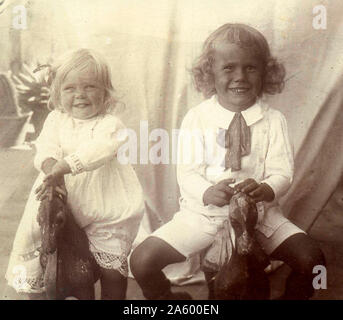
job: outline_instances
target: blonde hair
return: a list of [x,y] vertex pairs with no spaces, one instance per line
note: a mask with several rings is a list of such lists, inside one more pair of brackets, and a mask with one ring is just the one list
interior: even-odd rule
[[218,42],[224,42],[233,43],[243,48],[248,48],[254,52],[261,60],[263,65],[262,93],[273,94],[280,93],[284,87],[285,70],[284,66],[271,56],[269,46],[264,36],[257,30],[245,24],[231,24],[227,23],[220,27],[211,34],[204,43],[202,52],[194,64],[191,70],[195,86],[198,91],[202,92],[205,98],[208,98],[217,93],[214,84],[214,77],[212,67],[214,60],[214,51]]
[[51,78],[50,97],[48,103],[48,107],[50,110],[54,109],[58,109],[65,113],[65,111],[60,101],[61,89],[63,82],[70,71],[75,70],[80,70],[89,66],[94,67],[96,78],[104,88],[105,92],[103,108],[102,113],[113,111],[118,101],[115,96],[115,91],[112,84],[111,73],[109,66],[102,56],[98,53],[92,50],[84,48],[69,52],[58,59],[52,66],[50,72]]

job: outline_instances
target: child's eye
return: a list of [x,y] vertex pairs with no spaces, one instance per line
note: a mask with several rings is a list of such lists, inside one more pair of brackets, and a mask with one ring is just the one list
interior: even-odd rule
[[230,65],[224,67],[224,71],[230,72],[234,70],[234,66]]
[[255,66],[249,66],[246,68],[247,72],[255,72],[257,69],[257,67]]
[[74,87],[70,86],[68,86],[62,89],[64,90],[62,91],[71,92],[74,90]]
[[86,85],[85,88],[87,90],[91,90],[96,88],[96,86],[94,85]]

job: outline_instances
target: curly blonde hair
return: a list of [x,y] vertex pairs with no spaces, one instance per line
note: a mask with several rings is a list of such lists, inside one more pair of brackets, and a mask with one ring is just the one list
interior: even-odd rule
[[263,73],[261,96],[263,93],[272,94],[276,94],[282,92],[284,85],[284,80],[286,73],[283,64],[278,62],[276,58],[272,57],[270,51],[269,46],[264,36],[257,30],[245,24],[228,24],[223,25],[213,32],[206,40],[201,54],[195,62],[191,70],[191,71],[196,89],[203,94],[206,99],[217,93],[214,84],[214,77],[212,67],[214,60],[214,51],[218,43],[223,41],[236,44],[243,48],[248,48],[254,51],[261,60],[264,68]]
[[114,88],[112,84],[110,67],[100,54],[92,50],[84,48],[69,52],[58,59],[55,64],[51,66],[50,74],[51,78],[50,97],[48,103],[48,107],[50,110],[54,109],[58,109],[63,112],[65,112],[60,100],[61,90],[62,84],[68,73],[72,70],[81,70],[86,67],[90,66],[94,68],[96,78],[105,90],[104,103],[102,113],[113,111],[118,101],[117,101]]

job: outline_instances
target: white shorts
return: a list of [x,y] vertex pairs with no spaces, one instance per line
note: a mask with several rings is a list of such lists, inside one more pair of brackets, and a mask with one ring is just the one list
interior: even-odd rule
[[[227,218],[224,216],[215,216],[211,217],[188,211],[181,210],[174,215],[173,219],[152,233],[151,236],[158,237],[166,242],[187,258],[195,254],[200,252],[211,245],[217,232],[222,227],[223,221]],[[284,240],[297,233],[306,233],[287,219],[270,237],[266,237],[262,232],[256,230],[256,237],[266,254],[270,255]]]

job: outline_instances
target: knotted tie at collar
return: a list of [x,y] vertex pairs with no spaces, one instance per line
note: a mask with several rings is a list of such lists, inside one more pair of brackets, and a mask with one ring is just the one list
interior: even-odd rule
[[225,169],[231,168],[232,171],[236,171],[241,170],[241,158],[251,153],[251,140],[250,129],[247,125],[245,120],[240,112],[236,113],[228,128],[225,135],[225,148],[227,148],[225,159]]

